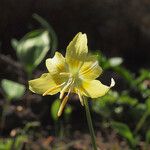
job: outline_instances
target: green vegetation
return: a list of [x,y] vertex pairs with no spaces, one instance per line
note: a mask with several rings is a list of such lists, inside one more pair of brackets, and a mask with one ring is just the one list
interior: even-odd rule
[[[37,141],[38,145],[38,148],[42,150],[56,149],[57,150],[68,150],[80,143],[79,139],[73,137],[74,133],[79,129],[76,125],[81,126],[80,134],[83,135],[87,132],[83,116],[81,115],[85,111],[79,112],[82,108],[77,101],[78,98],[74,95],[72,95],[70,102],[65,109],[62,118],[57,118],[57,112],[61,103],[56,96],[51,97],[53,98],[36,96],[28,91],[27,81],[43,71],[40,70],[39,64],[44,61],[47,55],[53,55],[58,43],[56,34],[52,28],[44,19],[37,15],[33,17],[41,24],[41,28],[29,32],[22,38],[20,40],[12,39],[12,46],[15,50],[16,55],[18,59],[17,63],[21,64],[22,69],[25,73],[27,77],[23,77],[25,82],[20,82],[17,77],[14,82],[7,79],[1,79],[1,89],[3,97],[1,106],[0,117],[0,128],[1,132],[0,143],[0,150],[8,150],[13,149],[17,150],[26,149],[33,149],[30,147],[35,147]],[[125,142],[126,147],[134,150],[141,149],[148,150],[150,146],[150,69],[141,68],[138,73],[131,72],[123,66],[123,59],[119,57],[107,58],[98,50],[95,54],[98,58],[100,66],[103,68],[102,78],[105,77],[106,72],[113,74],[116,82],[116,84],[114,88],[110,90],[108,94],[100,98],[90,101],[90,108],[95,125],[95,129],[96,133],[101,132],[102,136],[100,144],[104,141],[108,141],[109,133],[115,133],[116,143],[110,144],[112,148],[117,143],[119,143],[116,150],[124,149],[123,148],[120,143]],[[20,117],[21,124],[15,125],[15,120],[9,122],[11,119],[11,113]],[[8,129],[8,122],[11,123]],[[99,141],[99,137],[97,135],[97,141]],[[14,116],[13,119],[18,120]],[[45,115],[46,112],[49,115]],[[73,129],[71,132],[70,128]]]

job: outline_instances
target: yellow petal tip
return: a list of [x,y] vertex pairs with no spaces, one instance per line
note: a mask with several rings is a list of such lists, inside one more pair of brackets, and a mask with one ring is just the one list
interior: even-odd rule
[[111,80],[111,82],[110,87],[116,86],[115,85],[115,81],[112,77]]

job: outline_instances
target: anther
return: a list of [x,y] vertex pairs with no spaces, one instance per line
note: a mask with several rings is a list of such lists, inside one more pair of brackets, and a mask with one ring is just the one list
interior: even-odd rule
[[69,97],[68,98],[68,94],[67,97],[66,95],[61,104],[57,115],[59,116],[57,117],[60,117],[67,102]]

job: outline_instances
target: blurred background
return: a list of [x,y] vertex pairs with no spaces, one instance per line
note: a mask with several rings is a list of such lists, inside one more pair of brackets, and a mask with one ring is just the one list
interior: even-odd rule
[[1,22],[0,24],[1,52],[6,54],[10,54],[12,50],[11,51],[10,40],[13,38],[20,38],[26,33],[37,27],[37,22],[33,19],[32,15],[36,13],[40,15],[46,19],[51,25],[54,29],[57,34],[59,43],[58,49],[65,49],[65,48],[70,40],[77,32],[81,31],[87,33],[89,40],[89,47],[93,49],[99,49],[109,56],[119,56],[123,56],[125,60],[125,63],[133,69],[139,67],[144,66],[148,64],[149,56],[149,40],[150,36],[149,34],[150,22],[149,9],[150,5],[148,0],[133,0],[125,2],[121,0],[98,0],[92,1],[78,0],[74,1],[62,0],[49,0],[40,1],[28,0],[23,2],[18,0],[12,1],[7,1],[1,0],[0,5],[0,9],[1,13],[0,18]]
[[77,96],[73,95],[70,100],[65,110],[63,117],[58,119],[55,115],[61,102],[57,99],[59,95],[42,97],[32,93],[28,89],[28,80],[38,77],[44,72],[46,72],[45,61],[46,58],[53,57],[56,50],[64,54],[67,46],[74,36],[80,31],[87,34],[88,40],[88,44],[90,52],[98,56],[99,63],[102,67],[104,71],[100,78],[102,82],[108,85],[112,76],[115,79],[116,85],[107,95],[94,101],[90,101],[91,111],[96,132],[97,142],[98,146],[103,150],[108,149],[112,150],[133,149],[137,149],[150,150],[150,132],[149,127],[150,123],[149,119],[150,109],[150,25],[150,0],[88,0],[90,1],[82,0],[28,0],[24,1],[16,0],[0,0],[0,79],[1,83],[0,94],[0,112],[1,116],[0,129],[0,149],[4,150],[15,149],[51,150],[83,150],[90,149],[91,144],[84,110],[80,104]]

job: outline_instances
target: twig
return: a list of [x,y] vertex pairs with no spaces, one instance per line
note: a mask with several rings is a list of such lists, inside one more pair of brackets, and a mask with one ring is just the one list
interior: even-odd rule
[[14,60],[9,56],[8,56],[1,54],[0,55],[0,62],[2,62],[8,65],[8,66],[12,66],[8,68],[12,70],[10,71],[18,75],[19,79],[19,80],[21,83],[25,83],[25,77],[26,79],[25,75],[27,74],[25,74],[23,66],[18,62]]
[[19,63],[13,60],[11,57],[3,55],[4,54],[0,54],[0,61],[2,61],[14,67],[19,69],[23,69],[22,65]]

